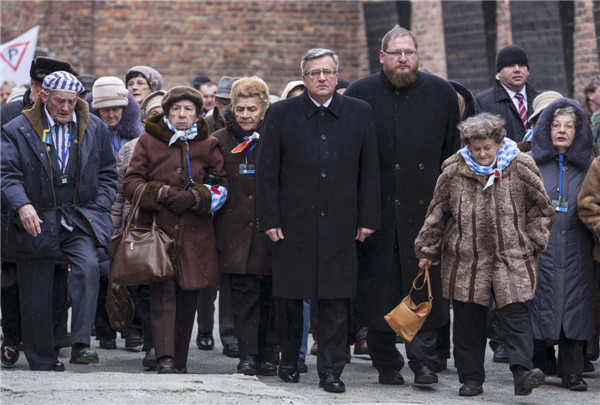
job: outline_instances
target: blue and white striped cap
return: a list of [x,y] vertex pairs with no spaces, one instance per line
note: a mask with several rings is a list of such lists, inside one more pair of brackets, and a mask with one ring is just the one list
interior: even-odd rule
[[79,93],[83,92],[84,88],[80,81],[76,77],[70,73],[65,71],[57,71],[46,76],[43,81],[42,88],[48,91],[63,91]]

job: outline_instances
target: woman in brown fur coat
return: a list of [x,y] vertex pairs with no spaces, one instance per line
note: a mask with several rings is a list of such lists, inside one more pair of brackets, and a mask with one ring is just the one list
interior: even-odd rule
[[[142,226],[149,226],[155,213],[158,226],[177,241],[173,260],[176,267],[176,278],[150,284],[150,305],[152,329],[159,373],[185,373],[190,339],[194,322],[198,289],[218,286],[218,271],[216,245],[212,215],[225,201],[227,194],[223,157],[219,151],[217,138],[210,137],[207,123],[201,117],[203,100],[200,92],[190,87],[173,87],[162,99],[163,114],[151,116],[145,123],[146,133],[141,135],[135,147],[124,181],[125,193],[130,202],[141,184],[141,197],[137,223]],[[220,179],[220,185],[210,186],[203,181],[205,174],[214,172]]]
[[515,395],[527,395],[535,388],[544,383],[544,374],[538,369],[533,369],[531,360],[533,348],[527,303],[533,298],[537,281],[537,255],[545,249],[554,217],[554,212],[535,163],[531,157],[519,152],[515,142],[505,137],[502,118],[488,112],[470,118],[458,125],[462,142],[467,145],[444,162],[424,224],[415,243],[415,252],[421,268],[435,260],[441,250],[443,290],[445,298],[453,299],[455,361],[460,381],[463,385],[458,392],[462,396],[475,396],[483,392],[487,318],[487,309],[493,296],[497,303],[500,324],[506,335],[510,366],[514,379]]

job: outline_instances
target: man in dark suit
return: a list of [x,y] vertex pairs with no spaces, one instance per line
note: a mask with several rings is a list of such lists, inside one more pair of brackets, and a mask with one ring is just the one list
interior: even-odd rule
[[506,136],[519,143],[523,138],[527,130],[527,119],[533,112],[533,101],[540,92],[534,89],[532,85],[527,83],[529,72],[528,57],[523,49],[515,45],[510,45],[501,49],[497,56],[496,67],[497,72],[493,87],[484,91],[476,96],[477,112],[490,112],[500,115],[505,121]]
[[[417,40],[413,33],[397,25],[383,37],[380,53],[381,71],[352,83],[344,94],[366,101],[371,105],[377,135],[381,177],[382,229],[358,248],[360,265],[357,303],[358,323],[368,327],[367,344],[374,366],[379,372],[379,383],[397,385],[405,383],[400,371],[404,365],[404,359],[396,347],[396,335],[382,318],[397,305],[408,292],[418,269],[414,251],[414,242],[423,223],[443,161],[455,153],[459,146],[458,130],[459,112],[456,91],[446,80],[419,70]],[[439,382],[434,370],[440,361],[437,351],[437,329],[449,321],[448,301],[442,297],[440,271],[434,267],[430,273],[433,295],[433,308],[421,330],[406,347],[409,366],[415,375],[414,382],[418,384],[433,384]],[[425,297],[417,297],[420,303]]]
[[370,108],[367,103],[340,95],[334,91],[337,81],[338,59],[334,52],[326,49],[312,49],[303,56],[301,63],[302,76],[306,90],[302,95],[275,103],[268,110],[263,124],[264,132],[257,167],[257,220],[259,229],[264,231],[273,242],[273,292],[275,300],[277,330],[282,356],[278,374],[284,382],[299,382],[298,360],[302,337],[302,299],[311,299],[311,305],[318,305],[319,317],[317,367],[321,385],[327,392],[345,392],[345,387],[340,377],[346,362],[347,310],[349,299],[356,295],[357,283],[356,239],[361,243],[380,226],[380,198],[377,148]]

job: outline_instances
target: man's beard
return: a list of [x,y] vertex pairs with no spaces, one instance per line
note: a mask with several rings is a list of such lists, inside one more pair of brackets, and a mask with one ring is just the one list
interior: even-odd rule
[[401,88],[406,87],[416,81],[418,72],[418,63],[410,71],[406,72],[399,72],[393,69],[394,68],[389,68],[383,65],[383,69],[384,73],[390,82],[396,87]]

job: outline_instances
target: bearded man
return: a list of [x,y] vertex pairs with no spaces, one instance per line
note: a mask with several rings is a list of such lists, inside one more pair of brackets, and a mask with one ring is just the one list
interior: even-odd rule
[[[396,347],[396,335],[384,320],[384,315],[394,308],[408,292],[418,269],[414,251],[414,242],[423,223],[443,161],[459,149],[459,138],[456,126],[459,121],[459,108],[455,90],[444,80],[431,74],[419,71],[417,40],[413,33],[397,25],[383,37],[380,53],[381,71],[351,84],[344,95],[365,100],[371,105],[378,143],[381,178],[382,229],[359,245],[359,262],[357,306],[358,324],[368,326],[367,343],[374,367],[378,370],[380,384],[403,384],[404,380],[400,373],[405,361]],[[406,347],[407,356],[417,384],[438,383],[438,378],[434,371],[439,360],[436,354],[437,329],[449,321],[448,302],[442,298],[439,268],[433,267],[430,273],[433,292],[433,309],[422,329]],[[415,299],[420,302],[428,298],[415,295]]]

